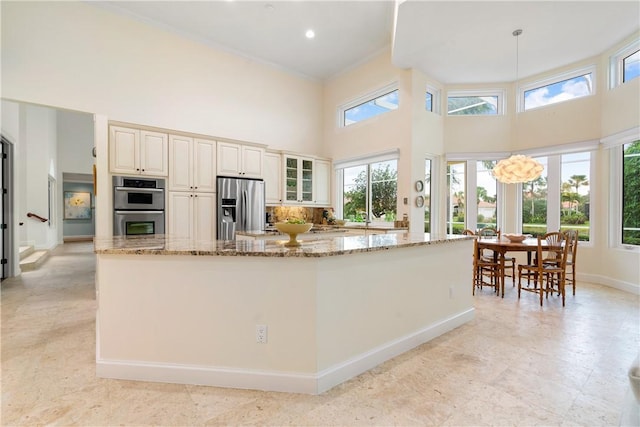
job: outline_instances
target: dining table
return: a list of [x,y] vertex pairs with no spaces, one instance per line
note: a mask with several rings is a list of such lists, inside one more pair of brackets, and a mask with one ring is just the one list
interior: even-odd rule
[[[478,236],[478,248],[481,252],[484,249],[492,250],[494,255],[494,260],[499,261],[500,265],[501,283],[501,295],[503,299],[504,297],[505,288],[504,287],[505,277],[504,273],[505,269],[505,254],[508,252],[527,252],[527,263],[531,265],[531,254],[537,251],[538,245],[538,238],[529,237],[524,240],[519,242],[515,242],[503,237],[495,237],[497,236],[488,237]],[[542,240],[542,249],[548,248],[547,240]],[[513,280],[515,281],[515,270]]]

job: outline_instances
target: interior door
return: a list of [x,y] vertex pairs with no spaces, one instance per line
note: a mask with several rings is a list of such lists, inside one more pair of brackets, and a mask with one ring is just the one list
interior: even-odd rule
[[12,175],[13,159],[12,152],[13,145],[1,135],[0,172],[1,183],[0,190],[0,268],[0,281],[13,275],[12,266],[13,241],[12,216]]

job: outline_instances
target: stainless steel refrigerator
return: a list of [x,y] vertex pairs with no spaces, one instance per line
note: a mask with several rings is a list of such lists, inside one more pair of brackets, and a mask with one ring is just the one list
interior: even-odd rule
[[217,181],[217,216],[218,220],[217,229],[217,240],[235,240],[235,231],[264,230],[265,224],[265,189],[263,180],[256,179],[225,177],[218,176]]

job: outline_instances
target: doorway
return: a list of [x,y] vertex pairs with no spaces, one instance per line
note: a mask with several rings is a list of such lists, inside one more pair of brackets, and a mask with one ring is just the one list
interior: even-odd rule
[[0,193],[0,229],[1,239],[0,248],[0,280],[13,276],[13,177],[13,144],[0,134],[1,141],[0,166],[0,176],[1,180]]

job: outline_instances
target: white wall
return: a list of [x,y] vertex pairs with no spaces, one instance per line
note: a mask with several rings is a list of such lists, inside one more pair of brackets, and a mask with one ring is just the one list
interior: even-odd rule
[[2,98],[106,115],[108,119],[238,140],[268,144],[273,148],[320,155],[323,116],[321,110],[322,88],[319,83],[288,74],[269,66],[207,47],[201,44],[82,2],[2,2]]

